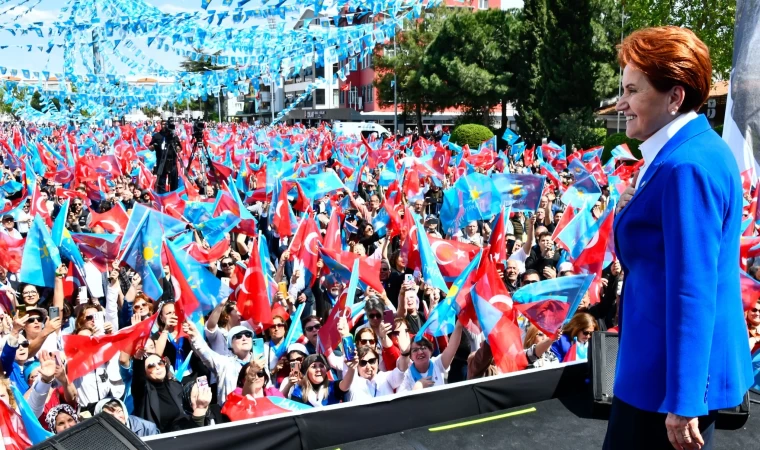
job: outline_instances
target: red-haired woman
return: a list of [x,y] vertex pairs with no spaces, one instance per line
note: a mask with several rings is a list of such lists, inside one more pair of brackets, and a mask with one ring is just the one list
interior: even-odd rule
[[619,48],[618,60],[623,69],[623,93],[616,110],[626,116],[626,136],[643,141],[640,147],[645,164],[621,197],[614,225],[616,251],[626,277],[619,305],[620,343],[612,407],[604,449],[661,448],[694,449],[711,447],[717,410],[738,406],[753,380],[740,288],[738,263],[743,204],[741,179],[736,161],[726,143],[713,131],[706,117],[697,113],[708,97],[713,75],[708,47],[691,31],[684,28],[670,26],[638,30],[627,37]]

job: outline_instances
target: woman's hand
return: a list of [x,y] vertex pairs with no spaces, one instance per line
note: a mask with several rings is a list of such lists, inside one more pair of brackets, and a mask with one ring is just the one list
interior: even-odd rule
[[665,424],[669,441],[674,448],[678,450],[696,450],[701,449],[704,445],[704,441],[699,430],[697,417],[691,418],[686,417],[671,413],[668,413]]
[[55,358],[50,352],[42,351],[39,352],[40,368],[40,374],[41,380],[45,383],[50,384],[54,380],[56,369],[56,363]]
[[435,384],[431,377],[424,377],[415,383],[413,390],[421,390],[425,388],[431,387]]
[[620,212],[632,198],[636,191],[636,185],[639,174],[638,170],[634,175],[632,179],[631,183],[626,189],[621,196],[619,202],[617,206],[617,211],[615,212]]
[[111,323],[109,322],[105,322],[104,325],[104,333],[107,335],[109,335],[113,333],[113,327]]
[[350,332],[347,321],[346,317],[345,316],[339,318],[337,326],[337,329],[341,336],[341,337],[345,337],[350,336]]
[[61,318],[60,316],[55,318],[48,320],[46,324],[45,325],[44,332],[49,335],[61,329]]
[[30,316],[26,315],[19,318],[18,311],[17,311],[15,317],[14,315],[11,333],[16,337],[24,328],[26,323]]
[[292,369],[289,376],[289,382],[291,385],[295,385],[299,383],[302,377],[300,370],[296,369]]
[[197,338],[199,334],[197,329],[195,325],[190,321],[186,319],[182,326],[182,329],[184,333],[188,335],[191,339],[191,340],[195,340]]

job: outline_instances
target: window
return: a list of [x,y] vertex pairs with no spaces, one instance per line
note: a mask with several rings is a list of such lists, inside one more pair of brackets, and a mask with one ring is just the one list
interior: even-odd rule
[[323,79],[324,75],[324,67],[322,66],[316,68],[316,76],[317,78],[322,77]]
[[489,8],[488,4],[488,0],[478,0],[478,9],[482,10],[487,9]]
[[334,107],[339,104],[340,91],[336,89],[334,89],[332,90],[333,94],[333,107]]
[[317,89],[315,92],[315,103],[318,105],[324,105],[325,103],[325,89]]

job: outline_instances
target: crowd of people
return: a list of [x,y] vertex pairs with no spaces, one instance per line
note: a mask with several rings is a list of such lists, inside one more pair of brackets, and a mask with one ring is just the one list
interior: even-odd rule
[[[625,272],[611,250],[611,227],[598,226],[614,214],[614,203],[630,181],[638,162],[616,156],[602,167],[600,148],[581,151],[544,143],[517,153],[514,139],[502,151],[486,143],[478,150],[449,143],[445,132],[430,140],[413,136],[335,136],[327,123],[318,127],[280,126],[270,129],[223,123],[205,130],[204,148],[195,144],[191,124],[177,124],[176,130],[166,122],[87,129],[13,124],[2,130],[2,191],[5,197],[0,236],[0,360],[4,374],[0,380],[0,433],[23,448],[33,444],[32,425],[22,420],[22,409],[31,411],[43,429],[55,435],[96,414],[112,414],[140,437],[306,408],[358,401],[503,373],[507,357],[523,370],[586,359],[589,339],[596,330],[615,330],[617,306]],[[504,355],[470,309],[473,286],[484,272],[472,272],[462,289],[444,289],[428,277],[431,263],[422,252],[431,243],[448,288],[460,273],[448,274],[437,250],[446,245],[467,264],[481,251],[481,267],[491,263],[508,301],[486,298],[520,330],[520,353]],[[498,173],[545,176],[533,210],[506,207],[501,214],[460,222],[454,230],[443,219],[447,192],[457,190],[458,182],[478,174],[490,177]],[[508,298],[522,289],[579,274],[593,274],[595,280],[552,329]],[[207,273],[218,283],[195,285],[168,254],[168,246],[156,247],[134,235],[147,216],[184,227],[184,233],[159,232],[159,242],[172,241]],[[565,194],[586,179],[572,168],[580,164],[599,188],[590,203],[577,204]],[[572,242],[562,234],[575,225],[567,210],[577,217],[590,213],[593,243],[584,229]],[[750,347],[760,347],[760,301],[747,313]],[[457,305],[445,333],[425,323],[446,305]],[[44,256],[60,253],[60,263],[43,286],[31,282],[33,271],[50,271]],[[87,355],[96,367],[74,368],[70,363],[94,348],[108,356]],[[159,274],[154,281],[145,264],[160,252]],[[201,290],[218,301],[188,307]],[[606,243],[601,254],[579,256],[598,241]],[[320,187],[326,174],[335,174],[341,186]],[[236,219],[233,226],[209,225],[231,213]],[[72,347],[75,336],[97,345]],[[174,174],[155,174],[168,163]],[[500,245],[505,254],[492,258]],[[194,214],[206,206],[209,214]]]

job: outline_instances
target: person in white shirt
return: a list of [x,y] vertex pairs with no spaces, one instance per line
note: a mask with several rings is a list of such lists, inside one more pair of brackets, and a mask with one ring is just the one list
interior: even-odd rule
[[440,386],[445,384],[444,376],[448,371],[459,346],[462,334],[463,326],[458,320],[455,329],[449,339],[448,347],[438,356],[432,359],[433,345],[427,338],[422,337],[411,343],[410,354],[402,354],[398,364],[406,357],[411,357],[411,363],[405,373],[404,380],[399,388],[399,392],[418,390],[433,386]]
[[4,215],[2,219],[2,232],[4,232],[10,236],[17,239],[21,239],[23,237],[20,233],[15,227],[15,219],[10,215]]
[[357,351],[358,362],[357,371],[358,376],[354,376],[348,393],[348,401],[360,400],[358,401],[369,400],[381,396],[393,394],[404,380],[404,371],[409,360],[405,358],[405,363],[403,367],[397,367],[392,371],[379,371],[379,356],[376,348],[369,346],[362,346]]
[[27,234],[31,225],[33,219],[31,215],[29,214],[30,206],[29,202],[26,202],[23,206],[17,217],[17,224],[19,233],[23,236]]
[[228,356],[232,354],[227,344],[229,330],[236,327],[241,326],[248,328],[253,333],[251,325],[246,321],[242,321],[235,302],[226,302],[216,306],[209,316],[203,331],[211,350],[223,356]]
[[269,367],[262,357],[258,360],[254,360],[252,348],[254,333],[249,329],[243,326],[236,326],[229,330],[227,340],[228,347],[231,351],[231,355],[222,355],[213,351],[203,339],[194,324],[187,319],[182,325],[182,329],[190,338],[191,345],[196,354],[200,357],[205,366],[214,371],[218,377],[218,404],[223,405],[229,393],[233,392],[237,387],[238,378],[240,371],[245,364],[254,361],[259,366],[265,368],[268,375]]

